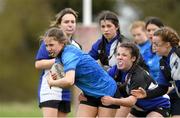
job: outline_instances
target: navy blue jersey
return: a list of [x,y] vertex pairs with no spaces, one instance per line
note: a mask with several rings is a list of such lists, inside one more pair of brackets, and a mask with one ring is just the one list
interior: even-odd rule
[[[89,53],[91,56],[92,57],[96,60],[98,60],[99,59],[103,65],[107,65],[112,67],[112,66],[116,64],[116,62],[115,55],[114,55],[117,44],[118,43],[120,38],[119,34],[116,36],[108,42],[108,40],[103,36],[94,43],[90,51],[89,52]],[[102,52],[105,54],[101,56],[101,52],[104,51],[106,52]],[[101,44],[104,47],[100,47]],[[103,41],[103,45],[102,43]],[[107,62],[104,62],[105,61]]]
[[[127,76],[130,76],[130,78],[127,82],[127,83],[123,92],[123,94],[121,90],[121,94],[124,95],[125,93],[129,96],[131,92],[131,90],[136,89],[138,89],[140,87],[144,88],[145,90],[152,89],[157,86],[156,82],[149,76],[147,72],[143,70],[140,66],[136,65],[129,73],[120,71],[121,72],[121,76],[118,77],[119,80],[122,84],[125,83]],[[158,97],[151,99],[138,99],[135,105],[135,107],[137,107],[145,111],[149,110],[153,110],[153,109],[161,107],[165,108],[169,108],[170,106],[169,97],[166,95]],[[109,73],[114,79],[118,70],[119,71],[117,68],[117,66],[113,66],[109,71]],[[118,81],[117,79],[116,81]]]
[[[170,72],[172,80],[169,80],[169,78],[166,78],[166,77],[163,72],[163,71],[160,72],[160,75],[158,79],[158,83],[161,85],[167,86],[171,86],[173,83],[173,85],[177,90],[178,93],[180,93],[180,73],[179,75],[180,71],[180,59],[174,51],[175,49],[173,48],[170,52],[167,57],[163,57],[163,61],[164,60],[166,64],[165,65],[161,65],[161,70],[162,70],[166,67],[163,66],[168,66],[168,67],[170,70]],[[174,91],[175,93],[175,90]]]

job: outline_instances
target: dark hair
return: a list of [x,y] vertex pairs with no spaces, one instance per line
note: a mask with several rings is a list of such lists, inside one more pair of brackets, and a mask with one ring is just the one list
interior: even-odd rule
[[104,11],[102,11],[99,15],[99,23],[103,20],[109,20],[117,27],[119,27],[119,23],[118,16],[113,12],[106,10]]
[[159,28],[164,27],[164,25],[162,21],[157,17],[149,17],[145,20],[146,22],[146,23],[145,27],[146,29],[149,24],[153,24],[159,27]]
[[[135,62],[133,63],[136,64],[137,64],[139,60],[140,56],[140,53],[138,48],[135,43],[131,42],[126,42],[122,43],[119,43],[117,50],[119,47],[123,47],[126,48],[130,50],[130,53],[132,57],[135,56],[136,58]],[[116,50],[116,52],[117,52],[117,51]]]
[[154,32],[154,36],[159,36],[163,39],[161,40],[165,42],[170,42],[171,46],[174,47],[178,46],[180,41],[180,37],[179,36],[175,30],[169,27],[163,27]]
[[53,40],[60,42],[60,43],[69,44],[69,42],[66,36],[61,29],[60,29],[56,27],[51,27],[53,28],[49,28],[46,32],[43,39],[47,38],[45,37],[49,37],[53,38]]
[[74,16],[77,21],[78,15],[77,16],[78,13],[71,8],[66,8],[62,10],[55,16],[56,18],[56,20],[52,22],[50,26],[52,27],[57,26],[61,23],[62,19],[63,16],[67,14],[71,14],[74,15]]

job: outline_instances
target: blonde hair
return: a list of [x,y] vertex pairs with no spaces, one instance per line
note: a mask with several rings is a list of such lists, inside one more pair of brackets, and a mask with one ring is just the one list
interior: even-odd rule
[[143,21],[134,21],[130,26],[130,31],[134,30],[133,29],[141,27],[144,32],[145,30],[145,22]]

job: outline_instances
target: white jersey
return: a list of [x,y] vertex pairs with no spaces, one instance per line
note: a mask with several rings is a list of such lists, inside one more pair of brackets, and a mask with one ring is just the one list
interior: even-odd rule
[[[47,83],[47,78],[49,75],[49,69],[45,69],[47,70],[43,70],[43,72],[40,78],[40,80],[38,92],[39,100],[40,103],[51,100],[63,100],[70,101],[71,99],[71,95],[70,90],[66,89],[64,89],[57,87],[51,87],[50,89],[48,82]],[[36,60],[46,59],[50,59],[50,57],[45,45],[43,41],[40,47],[36,56]],[[80,49],[79,43],[78,45],[73,39],[71,43],[72,44],[76,46],[76,47]]]
[[45,70],[44,73],[44,75],[42,77],[41,87],[40,92],[40,103],[51,100],[62,100],[62,88],[56,87],[51,87],[51,89],[47,81],[47,77],[49,77],[49,70]]

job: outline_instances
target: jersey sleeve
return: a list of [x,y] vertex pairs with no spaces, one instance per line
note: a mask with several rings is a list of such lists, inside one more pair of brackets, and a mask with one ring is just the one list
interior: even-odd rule
[[132,76],[130,83],[129,87],[128,85],[129,91],[130,91],[134,89],[139,89],[137,88],[142,87],[144,89],[146,89],[148,87],[148,83],[147,83],[146,79],[149,79],[145,77],[148,77],[143,74],[137,73],[139,74],[134,74],[136,75]]
[[76,53],[69,51],[67,52],[65,52],[62,56],[62,62],[64,66],[64,71],[66,72],[70,70],[75,70],[80,60],[80,56]]
[[50,59],[50,57],[48,51],[47,52],[46,47],[44,42],[43,40],[36,55],[36,60],[46,59]]
[[88,54],[96,60],[98,60],[98,50],[100,42],[100,38],[98,41],[93,44],[91,49]]
[[114,66],[108,70],[108,74],[113,78],[115,77],[116,71],[117,67],[116,69],[117,66],[116,65]]
[[160,69],[159,75],[157,79],[157,83],[160,85],[167,86],[171,86],[171,85],[168,80],[167,80],[163,74],[163,73]]

